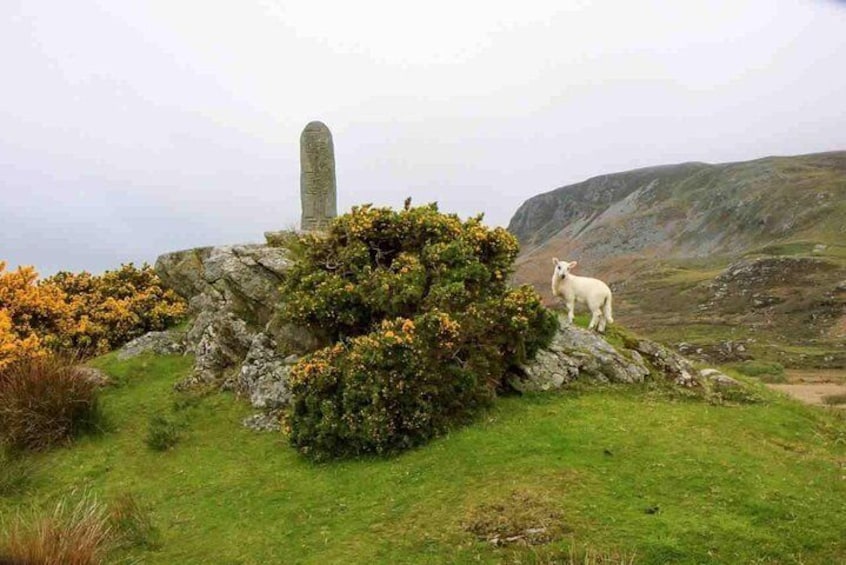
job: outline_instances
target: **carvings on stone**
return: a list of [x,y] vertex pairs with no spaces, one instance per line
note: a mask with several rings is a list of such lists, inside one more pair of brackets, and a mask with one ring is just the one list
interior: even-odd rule
[[303,131],[300,139],[301,177],[300,187],[302,208],[301,227],[302,231],[321,231],[326,229],[331,221],[337,214],[337,197],[333,141],[331,133],[326,125],[317,120],[308,124]]

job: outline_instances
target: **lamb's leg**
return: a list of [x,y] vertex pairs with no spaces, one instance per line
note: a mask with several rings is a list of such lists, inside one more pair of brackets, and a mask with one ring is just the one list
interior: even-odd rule
[[606,320],[608,324],[614,323],[612,311],[612,296],[613,295],[609,294],[604,302],[603,309],[603,315]]
[[566,302],[566,306],[568,313],[568,320],[571,325],[573,323],[574,313],[574,300],[572,301],[568,301]]
[[588,327],[589,330],[593,330],[596,326],[601,316],[601,312],[599,308],[595,308],[597,309],[592,310],[592,315],[590,323]]
[[599,332],[604,334],[605,333],[606,325],[606,318],[604,314],[600,314],[598,326],[598,330]]

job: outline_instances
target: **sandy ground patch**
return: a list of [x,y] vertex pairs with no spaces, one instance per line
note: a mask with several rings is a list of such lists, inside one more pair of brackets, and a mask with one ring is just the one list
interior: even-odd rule
[[830,383],[846,385],[846,370],[838,369],[788,369],[784,372],[789,384],[819,383]]
[[806,403],[819,406],[830,406],[843,409],[846,409],[846,404],[833,405],[829,405],[824,402],[824,398],[828,396],[839,395],[846,395],[846,385],[831,383],[816,383],[812,384],[773,384],[767,385],[771,388],[785,393]]
[[824,402],[825,396],[846,395],[846,370],[798,370],[790,369],[784,372],[789,383],[781,384],[767,384],[769,388],[780,391],[808,404],[820,406],[830,406],[846,410],[846,404],[831,405]]

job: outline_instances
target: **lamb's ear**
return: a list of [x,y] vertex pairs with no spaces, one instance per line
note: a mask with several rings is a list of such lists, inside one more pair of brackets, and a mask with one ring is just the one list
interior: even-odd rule
[[552,262],[555,266],[556,265],[559,263],[559,259],[557,257],[553,257],[555,258],[552,258]]
[[569,263],[569,268],[571,269],[576,267],[578,263],[577,261],[573,261]]

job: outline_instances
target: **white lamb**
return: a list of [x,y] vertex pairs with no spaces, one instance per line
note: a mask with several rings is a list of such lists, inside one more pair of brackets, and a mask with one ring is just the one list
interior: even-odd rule
[[610,288],[603,282],[594,278],[574,275],[570,271],[577,265],[576,261],[568,262],[553,258],[554,270],[552,278],[552,290],[553,296],[563,296],[568,312],[568,319],[571,324],[573,320],[575,302],[585,303],[590,311],[592,316],[588,329],[592,330],[598,326],[598,331],[604,333],[607,323],[613,323],[612,308],[612,294]]

